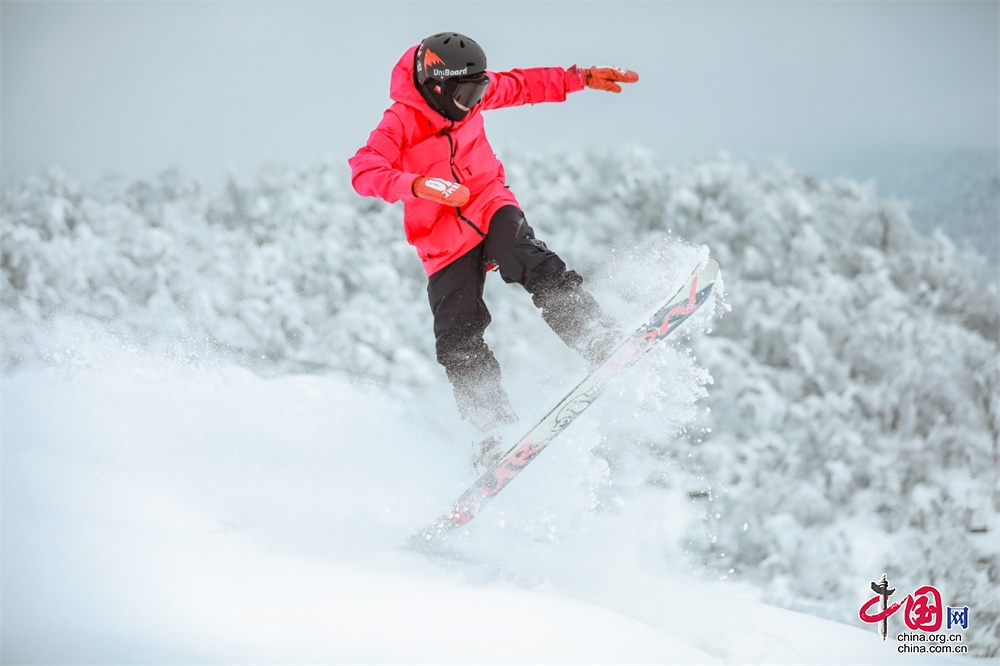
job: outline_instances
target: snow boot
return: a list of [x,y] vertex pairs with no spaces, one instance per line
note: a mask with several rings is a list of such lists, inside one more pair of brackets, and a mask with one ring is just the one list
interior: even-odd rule
[[490,435],[481,441],[473,445],[471,461],[471,465],[474,471],[478,474],[483,473],[499,460],[501,459],[506,451],[501,437],[496,435]]

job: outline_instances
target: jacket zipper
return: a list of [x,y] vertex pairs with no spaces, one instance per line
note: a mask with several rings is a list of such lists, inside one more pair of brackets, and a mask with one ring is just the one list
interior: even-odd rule
[[[450,153],[449,165],[453,178],[456,183],[461,183],[460,177],[456,169],[455,161],[456,151],[456,147],[454,139],[449,131],[446,129],[441,131],[449,141]],[[460,207],[456,207],[458,218],[474,230],[484,240],[486,236],[470,219],[463,215]],[[452,126],[455,124],[452,121]]]

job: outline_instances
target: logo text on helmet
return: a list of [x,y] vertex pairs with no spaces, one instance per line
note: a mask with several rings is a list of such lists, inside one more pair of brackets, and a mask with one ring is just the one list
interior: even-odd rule
[[437,77],[445,77],[462,76],[468,74],[468,66],[460,70],[442,69],[436,69],[432,70],[432,74]]

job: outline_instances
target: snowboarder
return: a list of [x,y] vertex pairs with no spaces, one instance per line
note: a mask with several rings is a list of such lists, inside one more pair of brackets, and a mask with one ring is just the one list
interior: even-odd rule
[[[438,33],[405,51],[391,73],[390,96],[393,102],[365,144],[349,161],[354,189],[361,195],[378,197],[390,203],[404,200],[404,228],[407,241],[415,247],[428,276],[428,295],[433,316],[437,359],[445,369],[461,416],[485,434],[518,420],[501,383],[501,367],[482,337],[492,318],[482,297],[487,270],[496,268],[505,282],[521,284],[531,295],[544,320],[564,342],[595,365],[619,337],[617,327],[582,286],[583,278],[535,236],[513,194],[506,186],[503,166],[486,139],[482,111],[525,104],[565,101],[567,94],[587,87],[619,93],[619,82],[637,82],[636,72],[610,68],[549,67],[488,72],[485,52],[474,40],[455,32]],[[487,436],[487,457],[500,449]]]

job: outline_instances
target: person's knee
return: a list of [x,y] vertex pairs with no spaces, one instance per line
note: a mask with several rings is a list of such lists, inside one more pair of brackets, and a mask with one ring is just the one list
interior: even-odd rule
[[490,221],[489,231],[486,242],[487,251],[498,249],[512,244],[527,232],[530,236],[532,230],[527,224],[523,211],[516,206],[508,205],[500,208],[492,217]]

